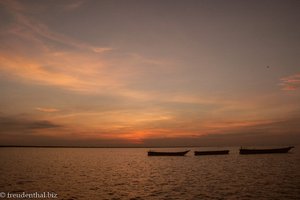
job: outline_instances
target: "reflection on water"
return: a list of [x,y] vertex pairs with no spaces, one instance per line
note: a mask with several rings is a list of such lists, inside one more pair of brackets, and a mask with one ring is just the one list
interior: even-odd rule
[[[120,148],[116,149],[74,148],[0,148],[1,167],[0,184],[1,192],[37,192],[52,191],[58,194],[59,199],[300,199],[300,151],[297,147],[287,154],[245,155],[238,155],[238,148],[230,148],[230,155],[206,156],[194,156],[192,151],[183,157],[148,157],[146,152],[150,149],[132,149]],[[194,150],[207,150],[211,148],[195,148]]]

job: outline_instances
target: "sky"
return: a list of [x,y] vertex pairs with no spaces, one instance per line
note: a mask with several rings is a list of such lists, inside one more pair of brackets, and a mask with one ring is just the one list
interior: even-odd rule
[[296,145],[300,137],[300,1],[282,0],[225,1],[217,0],[178,1],[174,0],[128,0],[124,1],[104,0],[99,1],[63,0],[44,1],[32,0],[0,0],[0,145],[69,145],[114,147],[119,146],[211,146],[234,145]]

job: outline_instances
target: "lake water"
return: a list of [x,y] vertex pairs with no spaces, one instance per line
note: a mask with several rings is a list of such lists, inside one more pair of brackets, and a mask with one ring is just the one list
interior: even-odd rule
[[[0,168],[0,192],[18,193],[53,192],[57,194],[58,199],[135,199],[240,199],[300,199],[300,147],[293,149],[288,154],[238,155],[238,147],[230,147],[230,155],[202,156],[193,156],[193,150],[207,150],[212,148],[180,148],[175,150],[191,149],[187,156],[181,157],[148,157],[146,152],[150,149],[136,148],[0,148],[0,154],[1,163]],[[171,149],[162,149],[166,151]]]

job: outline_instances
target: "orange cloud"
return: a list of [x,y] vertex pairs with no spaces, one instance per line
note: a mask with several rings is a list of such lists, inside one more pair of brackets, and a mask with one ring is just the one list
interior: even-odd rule
[[58,112],[61,110],[54,108],[46,108],[38,107],[34,109],[41,112],[53,113],[51,112]]
[[130,89],[127,85],[145,72],[141,65],[149,64],[163,67],[165,63],[145,58],[136,54],[123,53],[125,54],[111,60],[114,48],[110,47],[100,47],[95,45],[91,45],[51,30],[49,27],[37,20],[32,18],[25,14],[28,8],[19,2],[15,1],[4,1],[3,4],[14,17],[14,22],[4,31],[0,40],[4,44],[0,48],[0,70],[9,76],[9,78],[34,84],[47,85],[58,87],[69,90],[86,93],[116,95],[139,99],[147,99],[152,98],[151,94],[141,91]]
[[204,125],[207,129],[208,130],[215,130],[219,131],[226,130],[231,130],[238,129],[244,127],[249,127],[261,125],[265,125],[270,124],[274,122],[274,120],[241,120],[243,121],[238,120],[224,121],[226,120],[217,122],[219,121],[208,122],[204,123]]
[[296,74],[290,76],[284,77],[280,79],[281,83],[279,84],[282,86],[282,90],[293,91],[294,91],[300,88],[300,73]]
[[4,44],[0,48],[0,63],[1,61],[0,71],[6,73],[10,78],[42,85],[48,85],[60,87],[71,90],[84,92],[103,93],[110,91],[118,91],[123,84],[119,74],[110,69],[112,64],[105,60],[100,54],[114,50],[114,48],[93,46],[58,33],[51,30],[45,25],[34,19],[24,14],[27,8],[17,1],[6,1],[1,2],[14,17],[14,22],[4,30],[0,40]]

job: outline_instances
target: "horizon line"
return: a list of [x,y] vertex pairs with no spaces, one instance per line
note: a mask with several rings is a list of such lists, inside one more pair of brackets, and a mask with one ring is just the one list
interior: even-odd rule
[[[69,145],[71,146],[65,145],[0,145],[0,148],[188,148],[207,147],[246,147],[257,146],[255,145],[233,145],[223,146],[225,145],[219,146],[177,146],[85,146]],[[260,146],[292,146],[290,145],[257,145]],[[296,145],[291,145],[294,146],[298,146]]]

